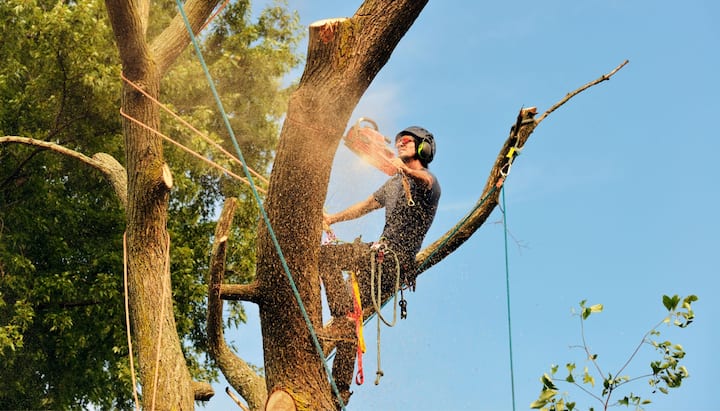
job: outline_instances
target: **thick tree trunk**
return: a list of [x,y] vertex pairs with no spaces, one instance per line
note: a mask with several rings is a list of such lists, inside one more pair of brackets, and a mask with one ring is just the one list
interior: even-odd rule
[[[185,363],[173,315],[172,288],[170,278],[169,235],[167,229],[167,212],[169,193],[172,183],[167,166],[163,160],[161,139],[137,125],[125,123],[126,156],[128,175],[128,193],[127,224],[130,312],[139,363],[140,380],[143,387],[144,408],[164,410],[170,409],[189,410],[194,408],[194,398],[190,375]],[[159,128],[159,112],[145,97],[125,86],[122,106],[125,113],[153,128]],[[142,84],[151,95],[157,95],[159,86],[159,76],[151,70],[144,78],[135,79],[135,83]]]
[[[297,91],[292,96],[274,164],[265,206],[274,231],[304,306],[315,330],[322,328],[320,288],[318,269],[322,213],[333,157],[352,111],[372,80],[389,58],[394,48],[424,7],[425,1],[375,1],[367,0],[352,18],[325,20],[311,25],[306,68]],[[257,279],[261,297],[259,303],[263,337],[267,386],[270,392],[281,389],[294,398],[298,409],[333,409],[337,407],[335,395],[330,388],[329,380],[305,322],[268,230],[263,225],[259,234]]]
[[[170,239],[167,229],[167,214],[169,194],[172,183],[169,167],[164,163],[162,140],[149,129],[159,130],[159,108],[135,89],[124,84],[121,113],[133,119],[124,121],[124,129],[128,195],[126,211],[128,251],[129,306],[135,350],[139,361],[139,376],[143,391],[143,408],[162,410],[194,410],[195,389],[184,357],[174,321],[169,252]],[[152,47],[148,44],[146,36],[149,14],[149,1],[106,0],[106,5],[116,39],[125,77],[154,97],[158,98],[161,77],[180,52],[188,45],[189,37],[182,23],[181,17],[177,16]],[[217,2],[212,0],[190,0],[184,3],[191,25],[197,29],[205,21]]]

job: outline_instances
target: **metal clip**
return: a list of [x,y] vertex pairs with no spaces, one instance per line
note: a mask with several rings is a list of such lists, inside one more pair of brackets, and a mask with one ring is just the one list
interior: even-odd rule
[[405,299],[401,299],[399,302],[401,317],[401,319],[406,319],[407,317],[407,302]]

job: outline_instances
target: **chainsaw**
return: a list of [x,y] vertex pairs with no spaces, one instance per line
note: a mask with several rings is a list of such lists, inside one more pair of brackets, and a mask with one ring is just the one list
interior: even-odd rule
[[[390,176],[397,174],[397,167],[390,162],[395,156],[394,152],[390,149],[391,140],[379,133],[377,123],[368,118],[361,117],[354,126],[351,127],[344,138],[344,142],[347,147],[361,158],[381,171]],[[366,123],[370,125],[362,125]]]

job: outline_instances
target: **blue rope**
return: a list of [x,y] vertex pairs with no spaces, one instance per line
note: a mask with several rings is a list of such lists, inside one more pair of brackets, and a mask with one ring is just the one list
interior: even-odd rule
[[512,404],[513,411],[516,409],[515,395],[515,391],[513,357],[512,334],[511,319],[510,285],[509,274],[508,240],[507,218],[505,200],[505,190],[501,188],[502,202],[503,223],[504,233],[505,263],[506,277],[506,290],[507,312],[508,331],[509,343],[509,353],[511,382]]
[[250,187],[257,203],[271,238],[279,257],[282,267],[286,274],[304,320],[312,337],[313,343],[321,359],[326,372],[329,377],[330,383],[342,409],[345,410],[345,405],[325,358],[323,351],[313,327],[308,314],[293,278],[275,233],[271,225],[269,218],[258,193],[256,186],[247,166],[233,130],[210,73],[204,59],[198,43],[180,0],[176,0],[177,5],[186,27],[199,60],[209,84],[217,106],[231,139],[239,160],[241,161],[244,173],[249,182]]

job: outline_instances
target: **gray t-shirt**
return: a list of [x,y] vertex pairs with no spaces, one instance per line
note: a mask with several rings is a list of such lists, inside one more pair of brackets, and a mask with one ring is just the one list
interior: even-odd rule
[[433,185],[429,189],[422,183],[407,177],[411,195],[415,205],[410,207],[403,187],[402,174],[397,174],[390,179],[373,194],[374,198],[385,208],[385,224],[382,236],[393,251],[395,251],[403,264],[414,262],[415,257],[422,245],[424,238],[427,233],[436,213],[441,192],[441,188],[437,179],[433,174]]

